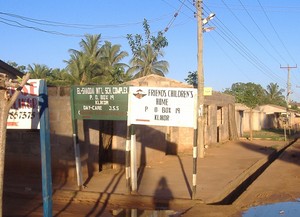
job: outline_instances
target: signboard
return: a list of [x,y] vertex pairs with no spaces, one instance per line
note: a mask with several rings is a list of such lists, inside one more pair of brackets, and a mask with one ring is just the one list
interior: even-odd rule
[[71,90],[72,109],[73,119],[81,119],[104,120],[127,120],[128,98],[129,86],[73,86]]
[[[18,98],[10,109],[7,121],[7,129],[40,129],[39,118],[39,91],[41,80],[37,79],[29,79],[27,83],[29,85],[25,85],[21,91]],[[7,91],[11,96],[16,90],[12,88]]]
[[206,96],[211,96],[212,94],[212,88],[210,87],[204,87],[204,91],[203,95]]
[[146,87],[130,87],[129,96],[129,120],[130,124],[148,125],[169,126],[192,127],[196,128],[196,114],[197,90],[193,88],[168,88]]

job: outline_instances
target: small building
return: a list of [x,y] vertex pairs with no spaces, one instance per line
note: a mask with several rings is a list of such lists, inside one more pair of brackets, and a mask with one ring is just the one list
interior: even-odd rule
[[[267,104],[258,106],[252,110],[252,130],[273,129],[281,129],[285,127],[288,127],[292,129],[299,129],[300,118],[297,112],[293,110],[287,110],[286,107],[279,106],[277,105]],[[236,122],[239,136],[243,136],[243,132],[246,132],[250,130],[250,108],[243,104],[237,103],[235,104],[236,116]]]
[[[242,137],[244,132],[248,132],[250,129],[250,115],[251,109],[245,105],[240,103],[235,103],[235,119],[238,133],[239,137]],[[259,111],[259,110],[255,108],[253,109],[252,110],[252,130],[261,130],[263,127],[264,114]]]
[[[265,104],[267,105],[262,105],[257,107],[257,110],[260,112],[264,114],[263,123],[262,129],[278,129],[283,128],[286,123],[287,119],[287,111],[286,107],[278,106],[279,105]],[[291,119],[290,117],[290,121],[292,121]]]

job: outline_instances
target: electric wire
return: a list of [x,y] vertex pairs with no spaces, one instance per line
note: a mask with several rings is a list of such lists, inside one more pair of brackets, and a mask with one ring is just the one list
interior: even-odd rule
[[[273,80],[276,80],[275,76],[276,77],[277,77],[280,83],[283,80],[278,75],[273,73],[271,69],[270,69],[251,52],[237,37],[233,35],[235,39],[234,41],[232,38],[232,31],[227,31],[231,33],[231,36],[226,33],[226,31],[223,31],[223,34],[219,34],[223,39],[225,41],[243,57],[250,63],[260,71],[267,76]],[[186,7],[192,11],[194,11],[192,9],[184,4]],[[203,11],[207,13],[207,14],[211,14],[205,10]],[[214,20],[210,20],[213,24],[215,19]],[[223,37],[223,36],[224,35],[228,36],[227,37]],[[191,4],[192,4],[189,0],[188,2]],[[224,26],[228,29],[224,24],[222,25]],[[182,3],[182,1],[180,0],[179,1]],[[216,32],[218,32],[218,27],[217,30]]]
[[260,2],[259,0],[256,1],[259,3],[259,4],[263,12],[266,17],[266,19],[267,19],[275,34],[283,47],[289,56],[294,62],[295,63],[296,63],[295,59],[292,56],[289,51],[286,47],[284,43],[283,42],[283,41],[279,35],[271,21],[264,8]]
[[[278,51],[270,41],[266,35],[262,30],[255,20],[251,15],[247,8],[245,6],[242,2],[243,1],[239,0],[240,3],[245,11],[248,15],[259,31],[263,36],[270,46],[271,47],[272,47],[279,57],[286,62],[286,60],[284,58]],[[271,54],[271,53],[267,51],[267,50],[263,45],[263,47],[270,56],[279,64],[281,63]],[[262,45],[261,42],[260,45]]]
[[259,58],[255,55],[251,51],[244,43],[242,43],[238,37],[234,35],[232,31],[228,29],[228,28],[221,20],[216,17],[214,20],[211,20],[213,24],[217,27],[215,32],[225,41],[244,58],[262,72],[273,80],[276,80],[275,76],[276,77],[280,79],[278,80],[283,80],[276,74],[272,73],[272,70],[267,67],[263,62],[259,60]]
[[235,62],[233,58],[231,58],[231,57],[221,45],[218,41],[213,35],[214,34],[208,34],[210,38],[211,37],[215,43],[219,48],[232,63],[240,72],[242,72],[245,77],[249,80],[251,80],[247,73],[245,73],[243,69],[242,70],[236,62]]
[[[48,26],[61,27],[79,29],[93,29],[120,28],[125,28],[131,26],[141,25],[144,21],[134,22],[125,23],[109,24],[89,24],[69,23],[61,22],[48,20],[31,18],[15,14],[3,12],[0,12],[0,15],[3,15],[20,19],[27,22],[34,23],[40,25]],[[149,22],[155,22],[160,21],[164,19],[170,15],[162,15],[163,16],[155,18],[153,19],[147,21]]]
[[231,9],[226,3],[224,0],[222,0],[223,3],[227,8],[230,12],[240,24],[249,34],[263,49],[265,52],[277,62],[280,64],[280,63],[266,48],[254,35],[246,26],[239,18]]
[[[272,12],[289,13],[299,13],[300,11],[300,7],[294,6],[276,6],[268,5],[268,11]],[[261,11],[261,7],[260,9],[259,6],[251,5],[245,5],[249,8],[251,8],[251,11]],[[214,8],[226,9],[226,7],[220,6],[222,5],[212,3],[208,3],[208,5]],[[242,11],[243,9],[239,6],[241,5],[230,4],[231,9],[234,10]]]
[[171,26],[174,22],[179,13],[182,8],[184,3],[186,0],[184,0],[182,4],[181,4],[179,8],[174,14],[174,15],[164,30],[164,32],[167,32]]
[[34,30],[46,33],[57,35],[59,35],[71,37],[84,37],[84,35],[76,34],[69,34],[56,31],[51,31],[42,29],[37,27],[29,26],[22,24],[16,21],[10,20],[3,18],[0,17],[1,21],[0,22],[10,26],[21,28],[25,28]]
[[[265,65],[262,61],[258,60],[260,59],[255,55],[242,43],[240,41],[237,37],[234,36],[235,40],[232,40],[232,37],[228,35],[229,34],[223,31],[223,35],[218,33],[219,29],[218,27],[216,31],[222,39],[225,41],[232,47],[242,56],[264,74],[273,80],[278,81],[278,83],[282,83],[285,79],[283,79],[279,76],[277,74],[273,73],[271,69]],[[280,62],[256,39],[254,35],[252,35],[259,44],[264,48],[265,52],[269,54],[278,64]],[[249,12],[241,2],[244,11],[247,11],[248,15],[251,17],[252,21],[253,19]],[[258,25],[255,21],[254,22],[257,26],[258,29],[262,32],[261,28]],[[265,35],[264,33],[264,37],[265,37],[267,41],[269,41]],[[276,49],[272,44],[271,47],[276,50]],[[275,52],[280,56],[279,52]],[[229,9],[227,5],[226,8],[230,10],[230,7]],[[232,30],[228,32],[232,33]],[[241,22],[239,24],[243,25]],[[251,33],[247,30],[250,34],[251,36]],[[220,46],[219,44],[218,42],[218,46]],[[236,16],[235,17],[239,20]],[[214,22],[213,20],[212,23]],[[226,37],[223,36],[225,35]]]
[[[68,23],[60,22],[41,19],[37,19],[10,13],[0,12],[0,22],[7,25],[20,28],[25,28],[45,33],[64,36],[69,37],[81,37],[81,38],[85,36],[85,34],[79,34],[67,33],[60,31],[48,30],[44,28],[35,26],[34,24],[40,25],[45,27],[46,26],[56,27],[71,28],[82,30],[91,29],[106,29],[108,28],[112,29],[125,28],[135,25],[140,25],[144,22],[137,22],[125,23],[105,25],[97,24],[88,24]],[[113,36],[101,36],[101,38],[105,40],[114,39],[118,39],[122,38],[124,39],[128,36],[124,34],[125,35]],[[167,14],[150,20],[146,20],[150,23],[153,22],[157,22],[166,19]],[[32,25],[21,23],[23,21],[27,22]],[[10,19],[4,17],[6,16],[10,17]],[[15,18],[18,20],[13,20]]]

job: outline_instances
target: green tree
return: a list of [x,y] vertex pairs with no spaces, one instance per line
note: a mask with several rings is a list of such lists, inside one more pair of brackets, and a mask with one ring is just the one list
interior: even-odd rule
[[168,69],[169,65],[167,61],[162,60],[158,60],[159,56],[163,56],[161,52],[155,52],[153,48],[149,45],[145,45],[144,49],[141,51],[140,55],[130,60],[131,69],[130,67],[129,72],[134,74],[134,78],[137,78],[145,76],[152,74],[163,76],[168,72]]
[[270,83],[267,87],[265,91],[266,99],[266,103],[274,104],[277,105],[282,106],[286,106],[285,98],[283,94],[284,90],[285,89],[280,89],[279,85],[276,83]]
[[249,107],[250,108],[255,108],[256,106],[264,104],[265,100],[265,91],[264,89],[261,85],[250,82],[246,83],[239,82],[237,83],[232,84],[231,88],[229,88],[225,89],[224,93],[229,94],[235,96],[235,101],[238,103],[242,103]]
[[104,45],[101,48],[101,57],[103,65],[102,66],[104,71],[105,77],[105,83],[110,84],[119,84],[127,81],[131,79],[131,75],[130,74],[125,72],[125,69],[127,69],[130,67],[126,64],[121,62],[124,58],[128,56],[128,53],[124,51],[121,51],[121,45],[112,45],[111,42],[106,41]]
[[51,69],[47,66],[43,64],[34,64],[32,65],[28,65],[27,68],[27,72],[31,73],[30,74],[31,79],[45,79],[47,81],[50,75],[51,71]]
[[16,62],[9,61],[6,63],[20,71],[21,72],[25,73],[26,69],[26,66],[22,65],[18,65]]
[[72,84],[71,81],[71,76],[65,69],[61,69],[57,68],[56,69],[52,69],[49,77],[48,78],[47,84],[51,86],[70,86]]
[[[71,84],[83,85],[92,84],[114,84],[126,81],[131,78],[129,74],[125,73],[125,69],[129,67],[127,64],[121,62],[124,58],[128,56],[128,53],[124,51],[121,51],[121,45],[112,45],[111,42],[106,41],[102,46],[100,42],[101,35],[86,35],[84,39],[81,40],[80,45],[81,50],[70,49],[70,59],[66,61],[67,65],[66,69],[70,74]],[[119,78],[115,78],[114,76],[119,76]]]
[[71,83],[74,84],[83,85],[97,83],[101,81],[101,77],[103,73],[101,66],[101,60],[100,56],[101,52],[100,45],[100,41],[101,35],[86,35],[84,39],[81,40],[80,45],[81,50],[70,49],[70,59],[67,61],[65,61],[67,64],[66,70],[67,69],[71,75],[72,80]]
[[192,72],[190,71],[189,70],[187,78],[184,79],[188,84],[193,85],[194,88],[197,88],[198,86],[198,76],[197,71]]
[[141,35],[137,34],[134,37],[130,34],[126,35],[134,57],[130,60],[130,64],[131,68],[127,71],[131,74],[134,74],[134,78],[142,77],[147,75],[154,74],[164,76],[168,71],[169,66],[168,62],[163,60],[159,60],[159,58],[165,56],[162,49],[168,45],[167,39],[164,37],[162,31],[158,32],[157,36],[151,36],[150,26],[145,18],[143,25],[145,36],[145,41]]
[[234,96],[237,103],[241,103],[247,105],[250,109],[249,127],[250,129],[250,140],[254,139],[253,138],[252,121],[253,112],[252,109],[259,105],[264,104],[265,96],[265,91],[262,87],[261,85],[250,82],[248,83],[243,83],[240,82],[232,84],[231,89],[228,88],[223,92]]

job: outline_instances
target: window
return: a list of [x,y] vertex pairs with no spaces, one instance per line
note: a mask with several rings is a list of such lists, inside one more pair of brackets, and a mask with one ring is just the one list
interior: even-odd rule
[[217,108],[217,126],[218,126],[222,125],[224,121],[223,118],[223,107],[219,106]]

